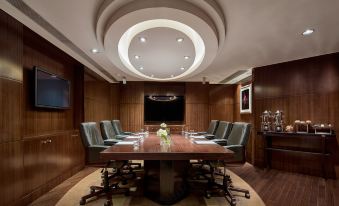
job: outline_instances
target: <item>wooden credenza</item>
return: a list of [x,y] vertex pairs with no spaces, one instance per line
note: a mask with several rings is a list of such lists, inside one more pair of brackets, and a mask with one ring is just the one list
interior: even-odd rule
[[313,175],[322,176],[325,178],[336,178],[335,169],[334,167],[335,163],[334,159],[337,143],[335,134],[321,134],[299,133],[290,133],[268,132],[260,132],[257,134],[262,136],[264,141],[264,161],[267,168],[271,168]]

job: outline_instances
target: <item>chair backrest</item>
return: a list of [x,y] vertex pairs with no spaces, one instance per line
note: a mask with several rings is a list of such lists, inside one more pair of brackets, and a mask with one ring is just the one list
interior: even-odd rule
[[122,128],[120,122],[120,120],[112,120],[113,127],[116,134],[118,135],[122,135],[123,133]]
[[227,139],[227,137],[232,126],[232,123],[224,121],[220,121],[216,130],[215,135],[215,139]]
[[241,145],[246,146],[250,135],[250,131],[251,125],[250,123],[240,122],[234,122],[227,141],[227,145]]
[[109,139],[115,139],[116,134],[114,130],[112,122],[108,120],[105,120],[100,122],[100,128],[102,136],[104,140]]
[[97,127],[96,122],[85,122],[80,124],[80,131],[82,139],[83,142],[86,147],[94,145],[104,145],[104,143],[100,133]]
[[213,136],[216,132],[217,128],[219,124],[219,120],[211,120],[211,121],[207,130],[207,134],[213,134]]

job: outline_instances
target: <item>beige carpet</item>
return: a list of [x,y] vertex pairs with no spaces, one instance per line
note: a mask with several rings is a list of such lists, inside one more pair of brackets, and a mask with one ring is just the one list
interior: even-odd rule
[[[79,201],[81,196],[88,194],[90,185],[100,185],[100,169],[99,169],[86,177],[79,182],[66,193],[59,201],[56,205],[59,206],[74,206],[79,205]],[[237,206],[242,206],[246,205],[255,206],[264,206],[264,203],[256,192],[244,181],[238,176],[228,170],[228,174],[230,174],[234,184],[234,186],[239,187],[250,190],[251,199],[245,198],[243,194],[239,194],[239,196],[236,196],[237,202]],[[223,197],[213,197],[209,199],[205,198],[201,192],[199,193],[192,192],[189,196],[176,204],[174,205],[181,206],[202,206],[206,205],[209,206],[230,205]],[[144,197],[140,196],[130,196],[126,197],[123,195],[115,195],[113,198],[113,206],[126,206],[130,205],[149,206],[155,206],[159,205]],[[105,198],[103,197],[99,199],[94,199],[87,201],[86,206],[101,206],[105,203]]]

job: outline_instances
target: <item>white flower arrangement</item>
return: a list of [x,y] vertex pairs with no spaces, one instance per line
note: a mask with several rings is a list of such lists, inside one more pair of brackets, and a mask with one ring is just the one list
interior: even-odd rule
[[162,128],[166,128],[168,126],[164,123],[161,123],[160,126]]
[[162,137],[167,137],[168,134],[166,129],[159,129],[157,132],[157,136]]

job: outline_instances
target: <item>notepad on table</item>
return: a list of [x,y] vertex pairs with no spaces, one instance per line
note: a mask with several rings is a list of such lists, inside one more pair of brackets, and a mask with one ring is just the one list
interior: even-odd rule
[[215,142],[209,141],[193,141],[197,144],[207,144],[205,145],[210,144],[217,144]]
[[134,141],[122,141],[115,144],[116,145],[134,145]]
[[190,136],[191,138],[198,139],[205,139],[205,136],[200,136],[202,135],[198,136]]
[[126,139],[139,139],[141,137],[137,136],[127,136]]

